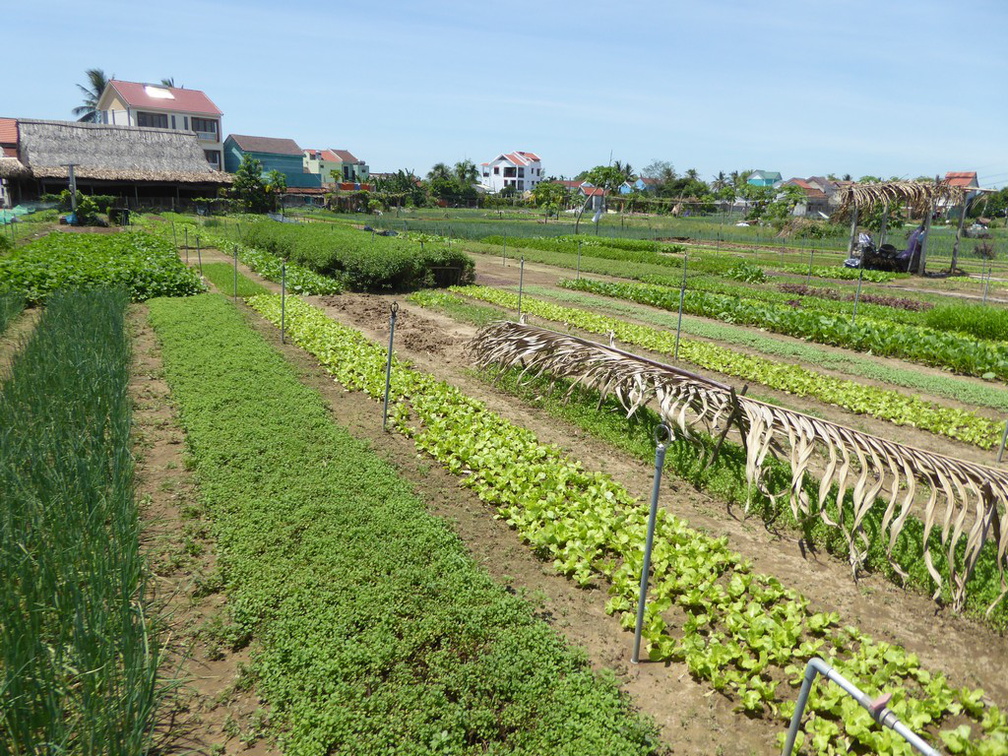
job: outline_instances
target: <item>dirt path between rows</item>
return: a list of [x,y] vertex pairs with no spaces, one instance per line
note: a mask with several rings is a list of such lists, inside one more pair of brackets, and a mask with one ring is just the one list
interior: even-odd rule
[[[783,726],[734,713],[730,700],[693,680],[683,664],[629,664],[632,635],[621,630],[617,620],[604,614],[605,592],[598,589],[581,590],[553,572],[551,565],[536,560],[525,545],[458,481],[424,457],[405,438],[381,432],[381,407],[334,384],[313,358],[291,345],[280,345],[277,330],[249,312],[249,321],[297,366],[303,380],[317,388],[330,405],[335,420],[369,442],[410,480],[434,513],[448,520],[473,554],[497,580],[535,599],[542,616],[574,643],[584,647],[596,669],[612,669],[637,705],[661,725],[664,738],[680,753],[776,753],[775,736]],[[681,481],[665,477],[661,503],[696,528],[715,536],[728,535],[731,546],[753,561],[756,570],[773,575],[809,596],[815,609],[840,611],[842,623],[855,624],[877,639],[895,642],[918,654],[928,668],[945,671],[953,685],[981,686],[999,706],[1008,702],[1008,680],[1002,675],[1008,661],[1008,647],[1003,636],[974,620],[937,608],[927,597],[901,590],[877,575],[852,582],[848,565],[824,555],[803,557],[795,538],[771,534],[756,520],[740,520],[728,515],[723,505]],[[336,297],[308,298],[334,319],[356,327],[378,343],[387,343],[389,306],[393,300],[401,305],[396,327],[396,353],[486,403],[490,409],[535,432],[543,442],[555,443],[590,469],[604,470],[644,499],[650,489],[652,468],[591,438],[533,407],[527,406],[470,374],[463,350],[476,329],[406,303],[404,297],[346,294]],[[477,257],[478,284],[512,284],[506,269],[487,270]],[[567,273],[525,265],[525,281],[546,284]]]

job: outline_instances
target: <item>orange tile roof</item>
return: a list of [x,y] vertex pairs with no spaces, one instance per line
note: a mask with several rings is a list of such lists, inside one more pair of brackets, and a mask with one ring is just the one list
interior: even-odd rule
[[[219,116],[223,113],[217,107],[202,91],[133,82],[112,80],[108,82],[129,106],[143,108],[179,111]],[[172,95],[172,99],[151,97],[146,90],[147,85],[161,89],[167,89]]]
[[16,145],[18,141],[18,136],[17,123],[16,119],[10,118],[0,118],[0,144]]
[[953,186],[967,187],[976,182],[977,176],[977,172],[947,172],[945,178],[946,182]]

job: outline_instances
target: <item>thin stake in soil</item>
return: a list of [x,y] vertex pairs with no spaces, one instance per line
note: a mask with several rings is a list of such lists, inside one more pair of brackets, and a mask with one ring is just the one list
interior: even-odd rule
[[634,644],[631,659],[631,663],[638,664],[650,568],[650,563],[656,525],[658,499],[660,491],[661,474],[666,453],[665,441],[671,440],[671,431],[667,425],[660,423],[655,430],[656,452],[655,471],[652,490],[639,596],[636,619]]
[[385,386],[383,408],[383,421],[382,426],[384,431],[388,431],[387,422],[390,388],[390,383],[393,349],[395,324],[398,311],[398,302],[393,302],[390,307],[389,329],[390,328],[385,381]]

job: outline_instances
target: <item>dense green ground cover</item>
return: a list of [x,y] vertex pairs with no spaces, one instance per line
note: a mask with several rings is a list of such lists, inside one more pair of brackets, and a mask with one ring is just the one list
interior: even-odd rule
[[[754,355],[748,355],[710,342],[680,339],[678,353],[680,358],[695,365],[800,396],[809,396],[854,412],[873,416],[896,424],[909,425],[984,448],[994,448],[1000,441],[1003,424],[969,411],[945,406],[894,390],[885,390],[817,372],[798,365],[784,363]],[[523,300],[523,311],[555,322],[564,323],[600,335],[614,334],[620,341],[669,355],[675,355],[676,335],[668,328],[654,328],[584,310],[554,304],[526,296]],[[517,306],[517,295],[512,292],[484,287],[454,287],[451,292],[488,302],[514,310]],[[449,295],[429,293],[420,293],[420,302],[434,302]]]
[[59,289],[87,290],[109,288],[127,289],[132,301],[143,301],[154,296],[183,296],[197,293],[203,289],[198,277],[181,262],[170,243],[144,232],[104,234],[53,232],[0,258],[0,292],[22,293],[30,303],[40,302]]
[[0,294],[0,334],[1,336],[8,326],[21,312],[24,308],[25,301],[23,296],[16,294]]
[[356,290],[389,290],[398,291],[428,286],[472,282],[474,262],[458,245],[416,243],[408,239],[375,235],[341,225],[323,224],[284,224],[260,219],[241,228],[241,241],[248,246],[258,248],[305,266],[323,275],[345,280],[349,287]]
[[[957,753],[996,754],[1008,746],[1008,721],[998,708],[985,702],[983,691],[951,688],[943,674],[923,669],[918,658],[895,645],[873,640],[852,626],[840,627],[838,614],[812,611],[806,598],[775,579],[755,572],[750,563],[729,549],[726,542],[694,531],[664,509],[659,509],[650,596],[644,631],[652,660],[675,659],[685,662],[694,676],[730,696],[741,711],[788,720],[795,692],[781,692],[784,685],[798,686],[805,661],[812,655],[822,655],[871,695],[881,688],[896,691],[890,706],[912,729],[928,730]],[[603,578],[611,584],[608,611],[619,615],[625,627],[633,627],[633,605],[640,574],[647,511],[620,486],[603,474],[587,472],[555,447],[540,444],[532,433],[507,421],[446,384],[396,363],[393,369],[393,424],[451,471],[458,474],[542,555],[553,559],[556,569],[585,585]],[[288,335],[315,355],[345,387],[379,397],[384,381],[384,350],[355,331],[330,321],[319,311],[293,299],[288,308]],[[834,753],[863,750],[899,754],[912,752],[893,732],[877,730],[868,714],[854,702],[820,685],[810,700],[804,735],[814,753]],[[279,320],[279,303],[271,297],[251,299],[251,304],[276,324]]]
[[477,567],[445,524],[426,514],[423,504],[382,460],[332,422],[318,394],[300,385],[294,369],[248,328],[235,308],[215,295],[188,300],[154,300],[149,315],[162,342],[167,375],[176,398],[202,490],[213,516],[229,600],[238,633],[258,638],[254,656],[260,692],[270,704],[288,753],[506,753],[633,754],[659,751],[652,727],[629,712],[613,681],[595,677],[579,653],[570,650],[545,623],[532,617],[530,607],[497,586]]
[[0,395],[0,689],[0,752],[18,754],[137,754],[147,752],[156,700],[157,643],[145,605],[145,578],[138,537],[138,517],[133,495],[133,465],[130,447],[129,351],[124,323],[125,293],[53,294],[31,339],[17,356]]
[[[970,375],[1008,380],[1008,342],[982,340],[929,328],[876,321],[861,317],[855,324],[845,317],[831,316],[719,295],[686,290],[683,311],[729,322],[752,325],[772,331],[829,345],[844,347],[883,356],[893,356]],[[666,287],[642,284],[601,282],[581,279],[561,281],[561,286],[632,301],[674,311],[678,309],[680,292]]]
[[203,267],[203,276],[211,282],[221,294],[242,297],[246,297],[270,293],[266,288],[239,272],[237,276],[237,294],[235,294],[235,275],[233,266],[225,263],[205,263]]

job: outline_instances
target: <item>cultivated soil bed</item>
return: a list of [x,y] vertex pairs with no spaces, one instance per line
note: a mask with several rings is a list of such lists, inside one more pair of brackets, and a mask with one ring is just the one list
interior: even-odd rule
[[[584,648],[596,668],[613,670],[638,707],[655,719],[675,753],[774,753],[780,723],[736,714],[731,700],[694,681],[683,664],[629,663],[633,634],[622,631],[616,618],[605,615],[605,587],[581,589],[554,572],[551,564],[538,561],[516,535],[454,477],[417,452],[410,440],[381,430],[381,406],[335,384],[312,357],[290,344],[280,345],[279,332],[241,304],[252,324],[299,369],[303,381],[317,388],[330,406],[334,419],[393,463],[435,513],[449,521],[470,550],[495,579],[533,600],[541,616],[572,642]],[[745,520],[726,512],[724,505],[680,480],[664,478],[660,503],[695,527],[716,536],[728,535],[731,546],[753,562],[757,571],[773,575],[808,596],[817,611],[839,611],[842,624],[854,624],[873,637],[898,643],[919,655],[926,668],[944,671],[955,686],[983,687],[992,701],[1002,706],[1008,703],[1008,643],[980,621],[937,608],[927,597],[900,589],[878,576],[864,576],[855,584],[847,565],[825,554],[803,554],[794,535],[770,533],[756,518]],[[407,303],[402,296],[348,294],[308,299],[335,320],[357,328],[377,342],[387,344],[390,303],[399,302],[395,346],[396,354],[485,402],[493,411],[535,432],[542,441],[556,444],[588,468],[606,471],[645,501],[650,490],[653,468],[607,446],[491,386],[472,374],[464,351],[476,328]],[[477,284],[516,285],[519,267],[477,256]],[[551,285],[570,272],[526,264],[524,282]],[[279,289],[240,265],[241,271],[275,291]],[[203,260],[231,260],[214,251],[203,251]],[[915,438],[911,428],[906,443]]]

